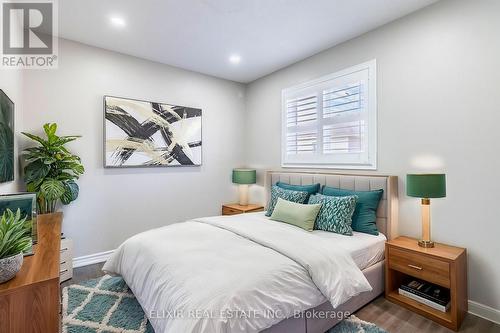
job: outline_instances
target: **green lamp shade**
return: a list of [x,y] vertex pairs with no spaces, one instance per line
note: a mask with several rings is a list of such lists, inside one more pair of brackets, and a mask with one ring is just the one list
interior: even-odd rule
[[446,196],[446,187],[445,174],[408,174],[406,184],[407,191],[407,195],[411,197],[426,198],[438,198]]
[[233,169],[232,178],[232,182],[238,184],[255,184],[256,182],[256,170],[252,169]]

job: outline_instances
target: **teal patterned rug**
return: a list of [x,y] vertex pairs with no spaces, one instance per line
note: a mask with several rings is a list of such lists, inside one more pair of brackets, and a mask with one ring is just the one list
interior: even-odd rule
[[386,333],[388,332],[372,323],[363,321],[352,314],[350,317],[344,320],[328,331],[327,333]]
[[[153,329],[149,323],[140,305],[122,278],[118,277],[112,277],[107,275],[101,278],[93,279],[63,288],[63,309],[62,332],[67,333],[154,333]],[[353,315],[328,331],[328,333],[388,333],[372,323],[364,322]]]
[[107,275],[101,278],[85,281],[79,284],[72,285],[63,289],[63,308],[62,333],[155,333],[148,321],[141,307],[132,293],[121,277],[112,277]]

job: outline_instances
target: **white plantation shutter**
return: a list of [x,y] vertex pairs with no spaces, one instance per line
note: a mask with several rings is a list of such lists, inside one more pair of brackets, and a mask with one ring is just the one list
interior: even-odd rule
[[323,154],[357,153],[361,154],[364,150],[363,144],[365,139],[365,128],[366,124],[363,118],[364,96],[362,82],[355,82],[342,86],[323,90],[322,96],[323,100],[323,116],[324,120],[322,129],[323,133]]
[[287,130],[286,135],[286,148],[287,154],[308,154],[315,153],[317,148],[318,134],[318,130],[315,124],[316,124],[318,116],[317,107],[317,98],[316,94],[313,94],[290,99],[286,101],[286,126]]
[[282,146],[282,166],[287,167],[320,167],[376,169],[376,85],[375,74],[376,67],[375,60],[371,61],[283,91]]

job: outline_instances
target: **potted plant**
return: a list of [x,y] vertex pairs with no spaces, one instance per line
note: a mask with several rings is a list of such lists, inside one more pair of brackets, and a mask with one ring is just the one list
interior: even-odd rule
[[30,235],[31,225],[26,221],[26,217],[22,218],[19,208],[15,214],[10,209],[6,209],[0,220],[0,283],[3,283],[13,278],[21,268],[23,261],[23,252],[29,249],[32,241]]
[[[77,199],[79,192],[79,187],[75,181],[84,173],[84,168],[79,157],[73,154],[66,148],[66,144],[79,138],[79,136],[56,136],[57,124],[53,123],[48,123],[43,126],[46,138],[41,137],[28,133],[23,132],[21,133],[39,144],[38,146],[25,149],[25,157],[26,165],[24,169],[24,179],[28,192],[37,192],[37,210],[40,215],[38,217],[38,223],[42,223],[56,219],[62,219],[62,213],[56,213],[58,201],[66,205]],[[50,216],[47,214],[57,214]]]

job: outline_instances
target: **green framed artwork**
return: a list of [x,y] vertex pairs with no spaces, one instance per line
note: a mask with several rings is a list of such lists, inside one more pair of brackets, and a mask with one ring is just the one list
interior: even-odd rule
[[0,183],[14,180],[14,104],[6,94],[0,88]]
[[[26,217],[26,223],[30,225],[29,231],[29,235],[32,239],[32,244],[36,244],[37,240],[37,224],[36,197],[36,193],[18,193],[14,194],[0,195],[0,216],[3,215],[6,209],[10,209],[11,211],[15,212],[19,209],[21,213],[22,218]],[[31,246],[30,250],[24,253],[25,256],[33,254],[33,250]]]

